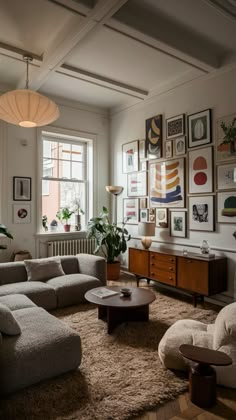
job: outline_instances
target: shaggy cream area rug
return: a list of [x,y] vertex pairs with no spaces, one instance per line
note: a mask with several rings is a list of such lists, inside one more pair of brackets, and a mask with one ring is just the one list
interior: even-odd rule
[[29,388],[2,400],[0,404],[0,418],[6,420],[52,420],[56,419],[101,420],[120,420],[129,418],[174,398],[187,389],[187,380],[185,376],[180,376],[162,366],[158,357],[158,344],[166,329],[178,319],[187,318],[203,321],[207,323],[213,322],[216,316],[214,309],[209,306],[193,308],[191,303],[162,294],[157,293],[157,299],[150,306],[150,319],[148,323],[143,322],[121,324],[110,336],[106,331],[106,324],[101,320],[97,320],[97,309],[93,306],[86,304],[54,311],[53,314],[79,333],[82,340],[83,355],[80,369],[75,372],[70,373]]

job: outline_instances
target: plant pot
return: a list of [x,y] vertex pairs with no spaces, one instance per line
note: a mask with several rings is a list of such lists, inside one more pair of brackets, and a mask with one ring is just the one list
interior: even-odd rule
[[66,232],[70,232],[70,229],[71,225],[67,224],[65,224],[64,227],[64,231]]
[[120,275],[120,262],[118,261],[116,261],[112,263],[107,263],[107,279],[110,280],[118,280]]

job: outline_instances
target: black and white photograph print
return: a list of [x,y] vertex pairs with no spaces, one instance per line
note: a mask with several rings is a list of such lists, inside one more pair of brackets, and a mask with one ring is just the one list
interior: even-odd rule
[[14,176],[13,179],[13,200],[16,201],[31,201],[31,178],[29,177],[20,177]]
[[189,230],[206,231],[214,231],[214,225],[215,227],[214,218],[215,220],[214,213],[214,196],[195,196],[193,197],[189,197]]
[[211,109],[208,109],[194,114],[188,115],[188,143],[189,148],[195,147],[207,144],[211,142]]
[[180,237],[185,238],[186,236],[186,212],[184,211],[171,211],[170,214],[170,236],[175,237]]

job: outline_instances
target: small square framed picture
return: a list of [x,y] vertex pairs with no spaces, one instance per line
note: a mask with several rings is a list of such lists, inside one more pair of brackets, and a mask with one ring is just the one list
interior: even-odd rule
[[169,139],[174,138],[178,136],[181,136],[185,134],[185,116],[184,114],[180,114],[182,115],[175,116],[166,120],[166,138]]
[[153,207],[152,206],[149,210],[149,214],[151,215],[155,215],[155,208]]
[[155,222],[155,213],[154,215],[150,215],[149,213],[149,222]]
[[235,189],[234,191],[220,192],[217,193],[217,219],[218,223],[224,223],[235,224],[236,222],[236,194]]
[[168,209],[166,208],[156,208],[156,227],[168,228]]
[[167,158],[171,158],[173,154],[173,150],[172,141],[170,140],[168,141],[166,141],[165,144],[165,157]]
[[214,201],[214,196],[190,196],[189,199],[189,229],[199,231],[211,231],[211,232],[215,230],[215,224]]
[[174,141],[174,148],[175,156],[180,156],[185,154],[186,152],[186,140],[185,136],[183,136],[176,138]]
[[185,238],[186,236],[187,229],[186,226],[186,212],[184,211],[177,211],[173,210],[175,211],[170,211],[170,236],[175,237],[180,237]]
[[188,115],[188,144],[189,148],[190,148],[207,144],[211,142],[212,141],[211,134],[211,109],[208,109],[194,114]]
[[217,190],[224,190],[235,189],[236,187],[236,163],[231,163],[233,164],[227,163],[229,164],[222,165],[218,165],[217,168]]
[[30,223],[31,221],[31,208],[30,204],[13,204],[13,223],[24,224]]
[[142,209],[146,209],[147,207],[147,198],[140,198],[139,201],[139,208]]
[[140,209],[140,222],[148,222],[149,218],[149,209],[147,208],[142,208],[144,209]]
[[16,201],[31,201],[31,178],[29,177],[22,177],[14,176],[13,179],[13,200]]

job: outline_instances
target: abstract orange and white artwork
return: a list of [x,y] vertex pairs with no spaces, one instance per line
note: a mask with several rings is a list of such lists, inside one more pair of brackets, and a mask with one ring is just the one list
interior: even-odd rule
[[212,146],[190,151],[189,154],[189,194],[196,194],[209,193],[213,192],[213,178],[212,157]]

